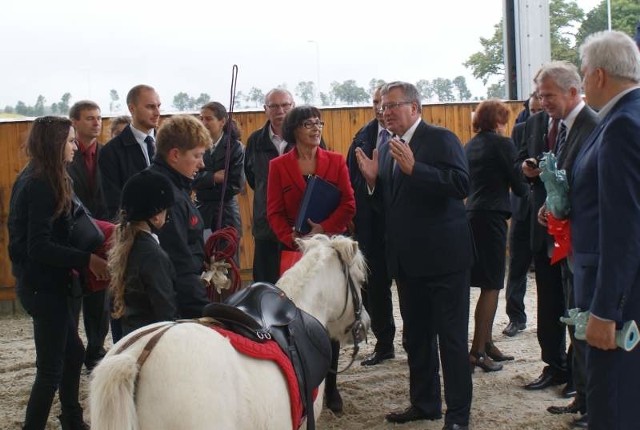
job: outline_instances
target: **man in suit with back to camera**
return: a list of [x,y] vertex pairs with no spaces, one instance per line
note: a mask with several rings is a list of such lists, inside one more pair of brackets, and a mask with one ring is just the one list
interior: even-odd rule
[[254,191],[252,231],[254,237],[253,282],[267,282],[275,284],[279,278],[280,258],[280,247],[279,242],[268,223],[266,211],[267,189],[267,183],[270,160],[279,156],[291,149],[292,145],[287,143],[282,136],[282,125],[287,112],[295,106],[291,93],[285,89],[275,88],[266,93],[264,105],[267,121],[263,127],[250,135],[245,151],[244,170],[247,182]]
[[395,326],[393,311],[391,288],[392,280],[388,273],[386,265],[384,228],[385,228],[384,212],[376,209],[372,203],[367,190],[367,184],[360,171],[355,154],[356,148],[360,148],[368,157],[372,157],[373,150],[386,143],[392,135],[384,126],[383,114],[380,109],[381,101],[380,86],[375,89],[373,96],[373,108],[375,117],[357,132],[349,149],[347,160],[351,182],[356,197],[356,213],[353,220],[355,237],[362,251],[366,258],[369,271],[366,287],[363,291],[363,301],[371,318],[372,330],[376,338],[376,344],[373,353],[360,363],[365,366],[376,365],[385,360],[394,358],[394,346]]
[[155,130],[158,126],[160,119],[160,99],[154,88],[146,85],[137,85],[130,90],[126,99],[127,105],[132,117],[132,123],[123,129],[121,133],[106,144],[99,160],[99,166],[109,219],[113,220],[117,219],[122,189],[127,180],[136,173],[145,169],[149,166],[155,153]]
[[620,31],[598,32],[588,37],[580,48],[583,87],[587,103],[598,111],[600,122],[583,145],[575,160],[570,180],[571,232],[576,306],[590,313],[586,329],[586,342],[588,429],[595,430],[637,429],[640,425],[637,409],[637,400],[640,396],[640,348],[627,352],[615,346],[615,330],[628,320],[640,321],[640,54],[633,40]]
[[[553,119],[560,118],[558,134],[554,151],[557,157],[557,168],[565,170],[569,179],[576,155],[598,122],[597,114],[583,101],[581,94],[581,79],[576,66],[566,62],[551,62],[544,65],[540,71],[537,79],[538,91],[544,108]],[[550,406],[547,411],[555,414],[570,413],[579,413],[583,414],[573,424],[577,426],[586,426],[587,420],[585,358],[585,341],[574,338],[574,326],[568,326],[571,342],[568,357],[569,380],[564,390],[567,396],[575,393],[575,399],[567,406]],[[575,307],[573,296],[573,274],[566,258],[555,264],[560,265],[563,285],[564,298],[567,310]],[[546,217],[548,213],[544,203],[537,217],[543,226],[547,226]]]
[[[528,390],[536,390],[567,383],[569,379],[566,350],[566,327],[559,321],[566,311],[560,264],[550,265],[549,247],[553,245],[553,239],[549,234],[546,227],[538,223],[537,215],[547,196],[544,184],[539,176],[542,171],[535,166],[544,152],[555,152],[559,123],[561,118],[562,110],[553,107],[552,112],[546,110],[526,120],[524,133],[525,139],[519,151],[516,164],[522,171],[524,180],[528,181],[530,188],[529,198],[530,208],[530,245],[535,267],[535,276],[537,295],[537,336],[541,351],[541,358],[546,364],[539,377],[523,387]],[[551,106],[544,100],[553,96],[540,91],[540,78],[541,68],[534,79],[543,108]]]
[[[513,337],[526,328],[527,316],[525,312],[524,298],[526,293],[527,276],[532,260],[532,254],[530,244],[531,220],[531,211],[528,194],[522,197],[510,192],[511,209],[512,215],[509,230],[509,258],[508,263],[509,267],[506,290],[506,313],[510,321],[503,331],[506,336]],[[526,139],[525,133],[526,117],[522,122],[516,123],[512,131],[512,139],[517,150],[522,146]],[[536,92],[530,95],[528,103],[529,114],[527,118],[541,112],[542,108]]]
[[[102,147],[97,140],[101,133],[102,127],[101,110],[95,102],[88,100],[82,100],[74,104],[69,111],[69,116],[75,129],[78,149],[75,154],[73,161],[68,165],[68,172],[73,181],[73,188],[77,197],[88,210],[95,219],[107,220],[106,208],[101,186],[101,177],[97,165],[101,153]],[[83,319],[87,343],[84,363],[88,370],[92,370],[105,354],[104,344],[109,328],[109,309],[106,290],[85,293],[82,299]],[[80,282],[88,282],[84,277]]]
[[468,194],[470,182],[467,161],[460,141],[450,130],[426,124],[421,118],[420,96],[415,86],[404,82],[392,82],[384,86],[381,91],[385,125],[395,136],[369,159],[361,147],[356,150],[359,165],[375,200],[383,203],[386,218],[387,258],[389,273],[396,280],[404,331],[404,347],[408,354],[410,405],[405,411],[388,413],[385,418],[390,422],[401,423],[418,420],[438,420],[442,415],[438,346],[442,362],[445,385],[444,389],[447,406],[444,429],[468,429],[472,392],[468,345],[469,296],[469,272],[473,257],[472,239],[463,201]]

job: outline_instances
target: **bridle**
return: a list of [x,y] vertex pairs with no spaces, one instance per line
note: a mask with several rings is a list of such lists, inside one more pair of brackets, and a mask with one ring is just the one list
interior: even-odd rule
[[339,371],[329,370],[330,373],[342,373],[348,370],[352,365],[359,351],[359,344],[363,341],[367,342],[366,331],[362,318],[363,302],[358,294],[357,287],[354,282],[350,272],[348,265],[337,250],[335,251],[344,270],[344,274],[347,284],[347,288],[345,288],[345,299],[344,306],[340,314],[336,320],[340,319],[346,312],[349,299],[349,295],[351,295],[354,314],[354,321],[346,328],[345,334],[349,332],[353,339],[353,343],[354,347],[349,364],[343,369]]

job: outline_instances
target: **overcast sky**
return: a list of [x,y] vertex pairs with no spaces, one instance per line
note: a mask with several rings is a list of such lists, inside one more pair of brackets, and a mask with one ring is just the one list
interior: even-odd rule
[[[238,89],[246,94],[253,85],[265,91],[284,82],[293,93],[299,81],[319,81],[321,91],[328,92],[330,82],[354,79],[366,89],[371,78],[416,82],[420,79],[465,77],[473,96],[486,95],[486,90],[462,64],[473,53],[480,50],[479,37],[490,37],[502,14],[502,0],[395,0],[391,1],[325,0],[314,2],[287,0],[184,0],[180,1],[112,0],[101,2],[81,0],[4,0],[0,17],[0,109],[21,100],[32,106],[39,94],[44,95],[48,104],[59,101],[62,93],[71,92],[73,102],[84,98],[93,99],[102,105],[103,114],[109,114],[109,91],[116,88],[122,99],[133,85],[144,83],[154,86],[160,95],[164,111],[171,111],[173,96],[182,90],[195,97],[203,92],[227,105],[232,64],[239,65]],[[586,12],[594,7],[599,0],[576,0]]]

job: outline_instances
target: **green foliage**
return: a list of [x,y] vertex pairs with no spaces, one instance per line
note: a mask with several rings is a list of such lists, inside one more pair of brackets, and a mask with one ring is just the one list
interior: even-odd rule
[[43,116],[45,113],[45,104],[46,100],[43,95],[39,95],[37,99],[36,103],[33,109],[33,115],[36,116]]
[[193,102],[193,108],[195,109],[199,109],[206,104],[211,101],[211,98],[209,94],[205,93],[201,93]]
[[70,100],[72,96],[69,92],[62,94],[61,100],[58,104],[58,112],[61,114],[67,114],[70,108]]
[[339,100],[347,104],[357,104],[368,101],[370,96],[364,88],[357,86],[356,81],[354,80],[346,80],[341,84],[336,81],[332,82],[330,92],[333,100]]
[[190,105],[190,98],[188,94],[184,92],[180,92],[174,96],[173,101],[173,106],[179,111],[186,111],[187,109]]
[[432,87],[435,94],[440,102],[450,102],[455,100],[453,93],[453,82],[449,79],[441,78],[437,78],[432,81]]
[[434,90],[430,81],[425,79],[422,79],[416,82],[416,87],[421,96],[423,104],[425,102],[431,101],[434,95]]
[[456,92],[457,92],[457,100],[462,101],[467,101],[472,99],[472,94],[469,90],[466,83],[466,79],[462,76],[457,76],[452,82]]
[[580,25],[584,18],[584,12],[574,1],[560,0],[552,0],[549,5],[550,11],[550,22],[551,60],[562,60],[577,64],[578,58],[577,53],[575,28]]
[[296,87],[295,91],[296,95],[300,97],[304,104],[310,104],[313,102],[315,90],[315,86],[313,81],[300,81]]
[[110,92],[110,112],[117,112],[121,109],[121,105],[119,102],[120,98],[117,91],[115,89],[111,89]]
[[372,97],[374,92],[376,88],[385,84],[386,83],[385,81],[380,79],[372,78],[369,82],[369,88],[368,88],[370,96]]
[[[612,29],[621,31],[632,37],[635,35],[635,30],[637,23],[640,18],[640,2],[637,0],[611,0]],[[580,46],[589,35],[599,31],[607,30],[608,26],[607,8],[607,4],[606,0],[602,0],[600,4],[586,14],[586,17],[580,27],[576,37],[576,46]]]
[[249,100],[255,103],[255,107],[258,107],[260,103],[263,103],[265,95],[264,94],[259,88],[253,87],[249,90],[248,99]]
[[490,78],[497,76],[501,79],[504,79],[504,61],[503,38],[503,19],[499,23],[494,25],[494,34],[489,40],[480,36],[480,43],[483,49],[471,55],[467,61],[463,65],[471,70],[474,77],[481,80],[486,85]]

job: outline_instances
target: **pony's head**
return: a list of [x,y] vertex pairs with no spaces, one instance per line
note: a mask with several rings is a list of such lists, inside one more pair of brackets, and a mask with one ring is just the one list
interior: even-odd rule
[[342,236],[334,236],[330,238],[325,235],[320,234],[307,238],[297,240],[297,244],[304,254],[301,260],[283,274],[277,285],[302,309],[316,317],[327,329],[331,337],[342,342],[353,341],[352,329],[355,321],[360,321],[363,330],[369,330],[370,318],[363,306],[361,288],[366,279],[367,270],[365,260],[355,240]]

